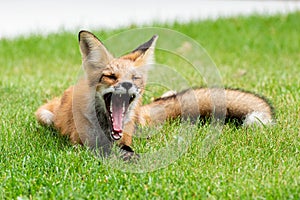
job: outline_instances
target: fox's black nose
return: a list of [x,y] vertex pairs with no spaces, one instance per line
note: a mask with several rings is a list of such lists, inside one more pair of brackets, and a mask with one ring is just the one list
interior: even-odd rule
[[124,82],[120,84],[122,85],[121,86],[128,90],[134,85],[130,82]]

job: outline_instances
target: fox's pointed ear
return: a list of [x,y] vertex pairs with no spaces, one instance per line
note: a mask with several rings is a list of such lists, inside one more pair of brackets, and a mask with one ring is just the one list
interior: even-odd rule
[[154,35],[151,39],[138,47],[130,53],[121,57],[123,59],[128,59],[134,62],[134,65],[137,67],[154,63],[154,52],[155,46],[158,36],[159,35]]
[[80,48],[83,60],[87,60],[94,63],[107,64],[112,58],[112,56],[105,47],[99,39],[93,34],[87,31],[82,30],[82,31],[79,32],[78,36]]

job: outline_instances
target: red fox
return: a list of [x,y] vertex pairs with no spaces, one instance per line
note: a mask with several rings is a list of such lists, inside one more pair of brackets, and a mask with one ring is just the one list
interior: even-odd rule
[[[77,144],[85,144],[92,148],[100,147],[105,152],[109,152],[111,145],[114,141],[118,141],[120,148],[129,156],[133,154],[131,147],[133,134],[137,125],[150,125],[160,123],[166,120],[181,117],[194,117],[201,116],[208,117],[212,115],[214,111],[211,95],[213,89],[206,88],[202,88],[187,90],[182,92],[167,94],[147,105],[142,105],[141,101],[145,86],[147,77],[147,70],[143,67],[153,62],[155,44],[158,36],[154,35],[150,40],[138,47],[129,54],[116,58],[111,54],[97,37],[88,31],[79,31],[79,42],[82,58],[82,63],[85,73],[85,77],[76,84],[67,89],[63,94],[61,98],[55,98],[42,106],[35,113],[38,121],[45,125],[52,125],[64,135],[68,135],[72,143]],[[263,98],[251,93],[233,89],[223,89],[225,100],[225,111],[226,118],[234,118],[242,121],[244,125],[248,126],[254,124],[272,124],[273,120],[273,110],[271,105]],[[214,93],[222,91],[215,88]]]

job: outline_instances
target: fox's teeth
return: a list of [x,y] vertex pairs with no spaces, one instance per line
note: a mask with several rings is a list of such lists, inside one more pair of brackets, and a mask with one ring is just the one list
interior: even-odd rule
[[123,111],[123,115],[125,112],[125,102],[123,102],[123,108],[122,106]]
[[112,138],[116,140],[122,139],[120,138],[123,136],[122,132],[118,133],[114,133],[112,130],[111,134]]
[[119,95],[120,99],[122,96],[120,93]]
[[110,102],[110,111],[112,114],[112,99]]

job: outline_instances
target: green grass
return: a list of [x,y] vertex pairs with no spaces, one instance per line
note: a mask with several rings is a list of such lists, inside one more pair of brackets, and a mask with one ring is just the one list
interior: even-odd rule
[[[77,41],[77,33],[64,32],[47,36],[32,35],[30,37],[0,40],[0,193],[0,199],[15,199],[19,197],[27,199],[205,199],[300,199],[300,193],[300,114],[300,39],[299,12],[290,14],[268,17],[256,16],[191,22],[187,24],[155,25],[172,29],[182,32],[199,42],[207,51],[218,67],[225,86],[242,88],[268,97],[276,109],[276,126],[259,129],[236,128],[231,124],[225,125],[223,132],[212,151],[205,157],[201,156],[202,141],[210,130],[209,125],[194,128],[193,139],[186,152],[171,164],[152,172],[140,173],[123,172],[116,167],[96,157],[84,147],[75,147],[70,144],[67,138],[60,136],[56,131],[40,125],[35,121],[34,112],[45,100],[59,95],[70,85],[76,82],[80,68],[81,59]],[[155,134],[149,139],[135,139],[134,148],[140,151],[155,150],[167,145],[166,138],[172,139],[171,133],[162,134],[169,131],[174,132],[178,131],[176,122],[165,125],[160,134]],[[125,29],[109,31],[94,30],[95,34],[104,39]],[[191,75],[189,81],[195,85],[201,84],[200,78]],[[176,147],[170,149],[176,152]]]

